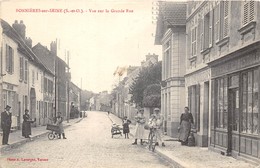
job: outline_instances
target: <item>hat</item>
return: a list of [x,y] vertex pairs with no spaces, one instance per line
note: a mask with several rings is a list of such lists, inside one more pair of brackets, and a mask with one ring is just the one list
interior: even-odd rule
[[160,111],[160,109],[159,108],[155,108],[154,111]]
[[29,112],[29,110],[27,109],[25,109],[25,112]]
[[6,105],[5,109],[8,109],[6,108],[10,109],[12,107],[8,105]]

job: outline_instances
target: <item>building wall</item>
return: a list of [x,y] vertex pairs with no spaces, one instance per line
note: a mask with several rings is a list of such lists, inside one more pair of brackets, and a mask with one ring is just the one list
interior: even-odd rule
[[[259,63],[259,43],[260,37],[259,30],[260,22],[259,24],[260,13],[259,9],[260,3],[256,1],[217,1],[215,2],[205,1],[203,2],[188,2],[187,31],[187,61],[186,84],[188,88],[186,88],[186,94],[188,98],[189,104],[192,108],[194,102],[192,102],[194,90],[199,89],[199,110],[193,113],[196,118],[196,122],[200,121],[197,127],[198,131],[196,138],[197,145],[202,146],[206,142],[204,135],[208,134],[208,145],[210,145],[210,149],[218,150],[230,155],[237,156],[248,155],[246,157],[259,158],[259,152],[257,141],[259,138],[259,131],[255,136],[247,133],[243,133],[240,126],[243,125],[243,98],[243,88],[242,75],[254,70],[258,73]],[[236,94],[239,96],[236,99],[239,104],[236,108],[237,112],[237,119],[229,115],[232,108],[231,96],[234,94],[232,89],[237,90]],[[197,27],[196,38],[196,45],[197,51],[194,55],[192,47],[193,45],[192,35],[194,27]],[[218,90],[222,79],[224,79],[224,98],[219,97]],[[244,17],[243,9],[252,9],[250,7],[255,7],[253,12],[248,11],[248,15]],[[236,127],[231,127],[233,119],[239,126],[239,130],[232,130]],[[236,81],[236,85],[232,84],[233,76],[237,75],[239,80]],[[211,22],[212,20],[212,30],[207,23],[208,15]],[[212,35],[211,40],[205,41],[205,35]],[[207,102],[205,98],[205,92],[211,101]],[[210,113],[207,115],[206,109],[208,103]],[[224,101],[224,105],[218,102],[219,100]],[[205,30],[209,30],[210,34],[206,34]],[[243,3],[249,3],[245,8]],[[258,116],[258,130],[260,120]],[[208,96],[206,90],[210,90]],[[248,21],[245,25],[243,20]],[[218,15],[221,19],[218,22]],[[203,119],[208,117],[208,121]],[[194,84],[192,81],[198,81]],[[251,18],[252,21],[246,20]],[[223,123],[219,122],[223,119]]]
[[[3,90],[1,97],[2,105],[3,109],[7,104],[11,106],[12,118],[13,122],[12,123],[12,127],[17,129],[18,125],[18,116],[19,118],[18,109],[18,96],[19,92],[18,88],[19,82],[19,58],[17,50],[18,46],[16,42],[4,34],[2,34],[3,39],[2,44],[3,48],[2,49],[3,56],[2,54],[2,72],[4,76],[2,77],[3,81],[2,86],[3,84]],[[7,72],[6,69],[6,45],[10,46],[12,48],[13,54],[13,72],[11,73]]]
[[179,120],[181,112],[186,103],[185,102],[185,95],[182,94],[185,89],[184,81],[185,67],[185,56],[186,54],[184,49],[183,51],[183,47],[186,43],[185,34],[185,28],[183,25],[182,27],[178,27],[168,30],[165,34],[162,41],[163,45],[163,59],[162,63],[163,67],[163,74],[162,72],[163,79],[166,83],[166,87],[162,87],[162,113],[166,119],[165,124],[165,131],[169,135],[173,137],[178,137],[178,132]]

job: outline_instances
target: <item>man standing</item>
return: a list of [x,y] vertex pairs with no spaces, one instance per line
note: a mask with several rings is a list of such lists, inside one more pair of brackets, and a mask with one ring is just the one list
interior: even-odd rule
[[[159,108],[155,108],[154,111],[154,113],[156,117],[155,116],[156,120],[156,128],[157,128],[155,133],[156,133],[157,138],[159,142],[160,143],[161,143],[163,147],[165,147],[164,140],[163,142],[162,135],[162,131],[163,127],[162,129],[164,119],[165,118],[161,115],[160,110]],[[158,142],[157,145],[159,145]]]
[[11,127],[12,120],[11,117],[12,119],[12,114],[9,112],[11,108],[10,106],[6,105],[5,111],[1,113],[1,125],[3,132],[2,146],[3,145],[9,145],[8,143],[9,135]]

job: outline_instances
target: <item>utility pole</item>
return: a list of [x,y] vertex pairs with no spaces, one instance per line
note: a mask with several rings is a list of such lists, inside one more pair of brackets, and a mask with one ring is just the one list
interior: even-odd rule
[[[69,51],[67,51],[67,60],[68,68],[67,75],[68,73],[67,86],[67,123],[69,123],[70,113],[70,77],[71,79],[70,74],[69,60],[70,58]],[[66,55],[66,52],[65,53]]]

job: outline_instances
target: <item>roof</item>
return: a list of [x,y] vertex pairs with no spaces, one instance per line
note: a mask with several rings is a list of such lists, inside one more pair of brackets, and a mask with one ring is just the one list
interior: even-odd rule
[[[40,43],[36,44],[32,49],[33,51],[37,56],[43,63],[44,65],[50,69],[52,73],[54,73],[54,69],[55,55],[49,50],[48,49],[48,48],[44,46]],[[56,57],[59,62],[60,63],[64,64],[65,67],[69,67],[68,66],[65,62],[65,61],[60,58],[58,56]]]
[[27,46],[24,40],[16,31],[16,30],[5,21],[2,18],[1,20],[1,25],[3,29],[3,33],[5,34],[16,42],[18,43],[18,51],[28,57],[28,59],[32,61],[34,63],[39,67],[48,72],[49,73],[53,74],[50,69],[48,69],[34,53],[31,48]]
[[156,32],[155,39],[155,43],[156,45],[160,45],[161,44],[161,40],[164,34],[169,27],[176,26],[185,26],[186,24],[186,8],[187,4],[184,2],[161,2],[163,1],[159,2],[159,12],[157,20]]

